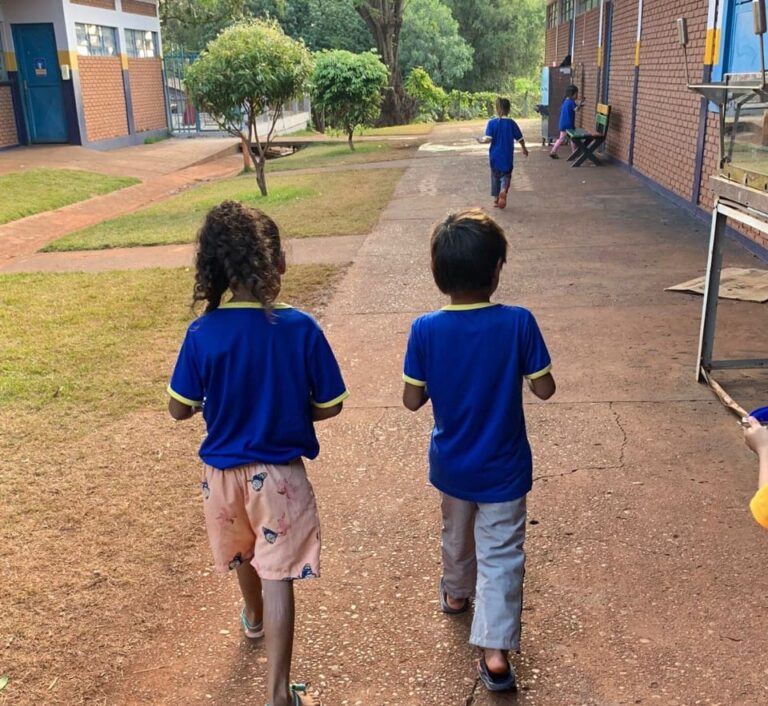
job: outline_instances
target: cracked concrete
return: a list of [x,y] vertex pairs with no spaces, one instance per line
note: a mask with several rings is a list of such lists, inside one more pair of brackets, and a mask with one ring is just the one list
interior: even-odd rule
[[[705,227],[613,168],[571,168],[535,148],[529,161],[517,165],[533,188],[513,194],[508,210],[496,213],[512,245],[497,298],[533,309],[552,351],[559,390],[555,399],[545,404],[526,396],[526,415],[538,477],[530,497],[522,654],[514,658],[520,686],[518,694],[490,695],[477,682],[474,651],[466,644],[470,616],[445,617],[438,609],[439,517],[437,495],[426,483],[426,452],[431,424],[429,408],[413,416],[400,408],[402,354],[412,316],[445,303],[429,278],[428,225],[451,208],[488,203],[486,160],[478,154],[441,152],[420,156],[401,181],[388,213],[363,243],[323,322],[353,392],[343,415],[320,429],[322,456],[309,466],[324,522],[322,579],[298,587],[299,623],[294,675],[321,691],[326,706],[486,706],[504,704],[547,706],[620,706],[631,704],[752,706],[768,702],[764,592],[766,535],[750,518],[746,505],[755,485],[755,463],[742,444],[736,423],[693,378],[700,298],[663,293],[664,286],[698,274],[705,267]],[[160,676],[128,676],[107,699],[113,703],[196,704],[263,704],[263,651],[217,635],[222,625],[236,630],[238,596],[233,582],[205,576],[189,589],[198,597],[217,597],[203,614],[196,604],[136,660],[131,672],[160,662],[170,667]],[[722,302],[720,346],[732,354],[768,344],[766,308]],[[748,376],[742,394],[765,399],[767,374]],[[450,126],[438,129],[432,140],[471,139],[473,127],[454,136]],[[751,257],[729,246],[726,259],[732,264],[754,264]]]

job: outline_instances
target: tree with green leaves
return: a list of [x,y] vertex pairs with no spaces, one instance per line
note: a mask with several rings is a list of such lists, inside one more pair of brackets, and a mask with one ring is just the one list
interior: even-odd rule
[[243,0],[163,0],[158,7],[165,49],[185,49],[189,51],[199,51],[223,29],[233,23],[244,19],[248,14]]
[[545,0],[445,0],[459,24],[461,35],[474,49],[474,66],[461,80],[460,85],[467,90],[497,90],[509,87],[510,81],[516,78],[533,76],[543,62],[543,47],[545,15]]
[[405,7],[403,25],[400,41],[400,62],[403,74],[408,75],[411,70],[421,66],[437,84],[446,88],[452,88],[472,67],[473,48],[460,36],[458,23],[454,18],[449,7],[439,0],[409,0]]
[[315,66],[311,80],[311,94],[315,110],[322,112],[326,124],[333,128],[343,130],[347,136],[350,149],[354,150],[353,137],[356,127],[371,124],[379,118],[382,102],[382,92],[388,81],[388,71],[377,55],[372,52],[356,54],[343,50],[332,50],[319,52],[315,57]]
[[394,125],[408,122],[408,113],[400,64],[400,35],[403,24],[403,15],[405,0],[354,0],[355,6],[374,39],[376,48],[389,72],[389,84],[386,91],[381,112],[381,122],[385,125]]
[[[284,104],[301,96],[312,70],[312,59],[304,44],[287,36],[276,22],[257,20],[238,23],[228,28],[212,41],[187,71],[185,82],[192,103],[199,109],[210,114],[222,129],[239,138],[244,152],[252,160],[261,194],[266,196],[265,160]],[[270,116],[266,133],[259,136],[257,120],[264,112]]]
[[363,21],[355,9],[354,0],[245,0],[249,12],[256,16],[277,19],[287,34],[296,39],[301,38],[312,52],[324,49],[345,49],[356,53],[369,50],[374,47],[373,39]]

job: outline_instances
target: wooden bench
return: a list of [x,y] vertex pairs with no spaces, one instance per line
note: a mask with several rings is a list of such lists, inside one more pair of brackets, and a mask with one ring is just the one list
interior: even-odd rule
[[579,129],[567,130],[567,134],[574,143],[575,149],[567,161],[573,161],[573,167],[579,167],[588,159],[599,167],[601,163],[594,153],[606,140],[610,121],[611,105],[598,104],[595,119],[595,127],[592,131]]

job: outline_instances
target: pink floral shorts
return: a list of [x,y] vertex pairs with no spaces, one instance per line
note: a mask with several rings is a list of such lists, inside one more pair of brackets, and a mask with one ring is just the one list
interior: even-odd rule
[[315,496],[302,460],[298,459],[287,465],[270,465],[256,464],[221,470],[204,465],[201,485],[206,526],[216,568],[221,571],[235,568],[245,562],[250,562],[261,578],[268,580],[291,580],[316,577],[320,575],[320,528]]

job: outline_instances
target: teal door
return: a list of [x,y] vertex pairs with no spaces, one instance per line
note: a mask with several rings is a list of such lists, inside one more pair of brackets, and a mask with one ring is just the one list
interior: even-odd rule
[[29,135],[31,143],[68,143],[68,135],[61,78],[56,47],[53,24],[21,24],[12,26],[13,39],[16,51],[21,92]]

